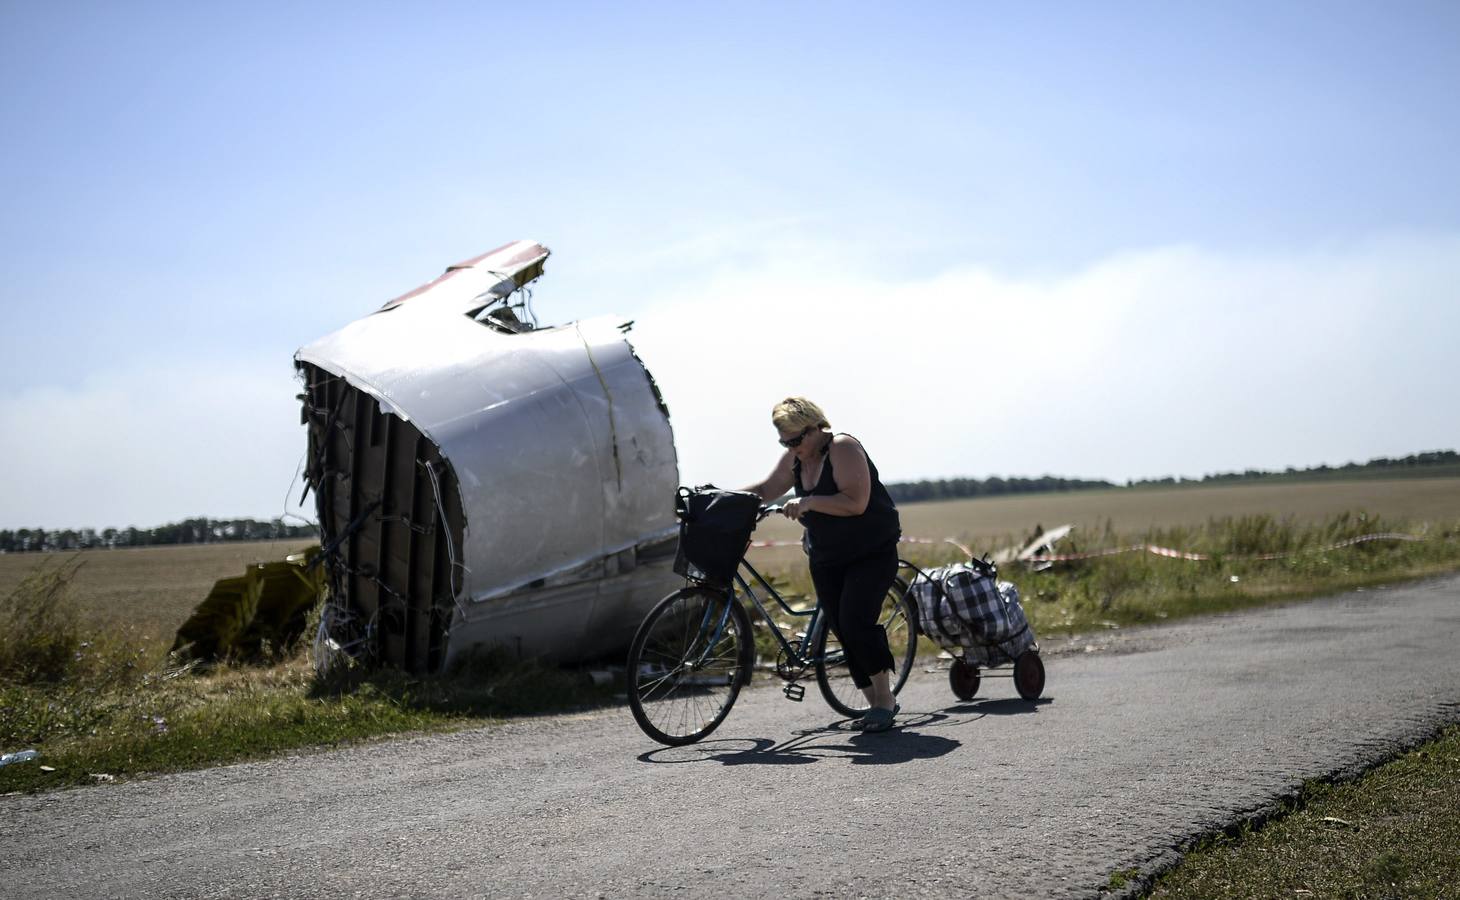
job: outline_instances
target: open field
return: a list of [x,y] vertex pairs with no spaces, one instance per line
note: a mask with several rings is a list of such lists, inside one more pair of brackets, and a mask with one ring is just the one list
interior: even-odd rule
[[[1080,526],[1071,539],[1078,546],[1110,524],[1116,533],[1133,536],[1152,528],[1201,525],[1211,518],[1267,513],[1305,525],[1345,511],[1366,511],[1387,519],[1416,523],[1460,520],[1460,478],[1202,486],[1061,493],[917,503],[901,507],[905,535],[938,539],[951,537],[982,553],[1021,541],[1038,523],[1047,529],[1070,521]],[[170,644],[173,634],[219,578],[240,575],[247,563],[279,559],[314,542],[283,540],[85,551],[79,554],[0,554],[0,593],[9,591],[37,564],[75,557],[83,562],[71,586],[88,625],[103,628],[131,627],[142,641]],[[785,573],[804,569],[804,556],[798,547],[754,549],[751,562],[770,572]],[[799,540],[800,526],[778,517],[761,524],[756,539]],[[919,561],[954,558],[957,550],[904,545],[904,552]]]
[[83,551],[76,553],[0,554],[0,594],[8,593],[40,564],[54,565],[65,560],[77,559],[82,563],[72,583],[72,591],[79,604],[85,626],[99,630],[130,630],[142,643],[170,645],[176,631],[220,578],[241,575],[249,563],[279,559],[317,542],[311,539],[148,547]]
[[[1105,490],[982,498],[911,504],[900,507],[904,536],[940,539],[951,537],[980,553],[1019,543],[1039,525],[1047,529],[1066,523],[1078,524],[1072,540],[1082,543],[1082,535],[1103,531],[1108,520],[1115,533],[1138,536],[1150,529],[1201,525],[1214,518],[1269,514],[1280,520],[1290,516],[1298,524],[1317,522],[1346,511],[1363,511],[1387,519],[1416,523],[1460,520],[1460,478],[1414,479],[1255,484]],[[799,548],[755,548],[750,557],[754,564],[776,571],[805,560]],[[755,535],[757,540],[800,540],[800,526],[778,517],[761,524]]]

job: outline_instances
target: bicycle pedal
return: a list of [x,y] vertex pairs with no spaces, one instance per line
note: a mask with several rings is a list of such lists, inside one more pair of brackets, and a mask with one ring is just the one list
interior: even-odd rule
[[786,698],[795,702],[802,702],[804,698],[805,690],[804,686],[798,683],[787,683],[783,689],[783,693]]

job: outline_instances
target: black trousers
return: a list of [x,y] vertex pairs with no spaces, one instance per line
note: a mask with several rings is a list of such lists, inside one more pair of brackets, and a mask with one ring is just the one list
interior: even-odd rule
[[895,665],[884,628],[879,622],[882,605],[895,579],[899,560],[894,545],[885,551],[859,558],[844,564],[810,566],[811,577],[820,603],[827,614],[833,633],[840,641],[845,652],[851,677],[858,688],[865,689],[871,685],[870,675],[893,669]]

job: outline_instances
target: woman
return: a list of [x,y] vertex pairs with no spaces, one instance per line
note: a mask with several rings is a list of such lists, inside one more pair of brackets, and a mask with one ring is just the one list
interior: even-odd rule
[[833,433],[824,412],[807,398],[790,397],[774,406],[772,420],[785,451],[771,474],[763,482],[746,488],[768,502],[794,489],[795,497],[784,505],[783,514],[805,526],[811,576],[819,600],[845,652],[851,677],[867,698],[871,707],[861,721],[863,731],[880,732],[891,729],[897,708],[891,689],[891,675],[895,664],[885,632],[878,620],[883,600],[895,580],[900,523],[898,513],[873,464],[858,441],[849,435]]

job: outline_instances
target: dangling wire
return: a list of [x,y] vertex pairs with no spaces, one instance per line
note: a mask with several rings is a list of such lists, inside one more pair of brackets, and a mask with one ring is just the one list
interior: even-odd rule
[[[540,324],[532,307],[532,289],[526,285],[514,286],[507,295],[498,296],[492,292],[504,282],[512,281],[511,277],[499,272],[488,270],[488,274],[498,277],[497,284],[473,298],[473,309],[470,316],[478,321],[486,321],[494,317],[489,314],[493,309],[499,307],[511,313],[511,318],[523,327],[519,329],[506,325],[506,331],[537,330]],[[504,327],[501,323],[495,327]],[[479,301],[481,306],[475,306]]]
[[522,294],[523,298],[520,304],[526,316],[527,321],[529,321],[534,329],[539,328],[539,323],[531,304],[533,293],[531,287],[523,286],[516,291]]
[[428,461],[418,460],[418,464],[425,468],[432,486],[435,501],[445,540],[452,582],[449,586],[453,603],[460,614],[463,622],[468,620],[467,610],[460,600],[460,592],[457,588],[455,582],[458,569],[464,573],[463,577],[470,574],[470,570],[463,564],[457,561],[452,532],[445,510],[439,481],[436,474],[434,464]]

